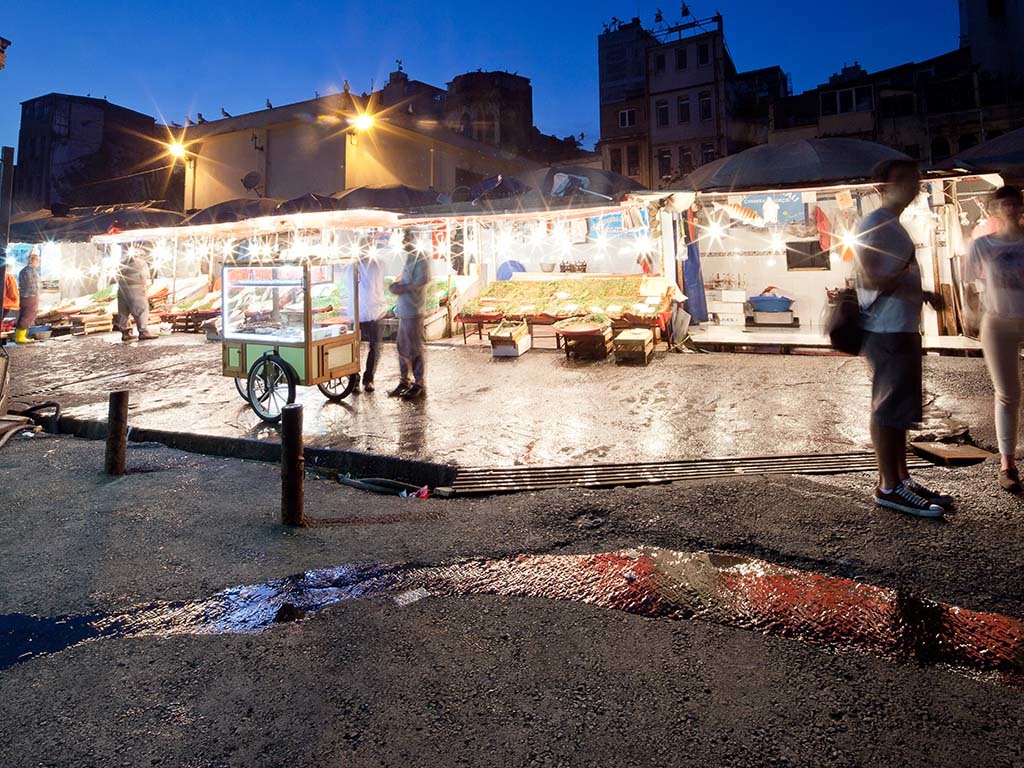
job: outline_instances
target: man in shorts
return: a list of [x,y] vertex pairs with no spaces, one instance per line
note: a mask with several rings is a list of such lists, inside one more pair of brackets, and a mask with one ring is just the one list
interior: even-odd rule
[[953,503],[952,497],[932,491],[910,478],[906,463],[907,431],[922,421],[922,342],[920,332],[921,311],[925,300],[937,308],[940,302],[934,294],[924,292],[913,240],[898,219],[920,192],[920,177],[917,164],[910,160],[888,160],[879,164],[872,173],[882,196],[882,206],[865,217],[858,229],[856,247],[857,287],[866,333],[862,351],[869,363],[872,375],[871,435],[879,468],[879,481],[873,497],[878,505],[920,517],[941,517]]

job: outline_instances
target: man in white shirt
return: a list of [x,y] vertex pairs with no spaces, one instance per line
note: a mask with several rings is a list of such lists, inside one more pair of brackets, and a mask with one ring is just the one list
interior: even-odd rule
[[381,320],[384,313],[384,283],[379,263],[374,252],[363,252],[358,263],[358,292],[360,335],[369,345],[364,372],[362,378],[362,389],[369,393],[375,391],[374,378],[380,354],[380,348],[382,343],[383,327]]

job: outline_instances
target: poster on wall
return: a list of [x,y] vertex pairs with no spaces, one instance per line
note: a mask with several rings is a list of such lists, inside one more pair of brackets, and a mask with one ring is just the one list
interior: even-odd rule
[[751,209],[760,215],[767,225],[778,224],[803,223],[804,219],[804,205],[800,192],[776,192],[774,193],[760,193],[747,195],[742,198],[742,206]]
[[631,209],[627,211],[617,212],[588,218],[590,239],[605,238],[623,238],[636,237],[648,234],[648,214],[646,209]]

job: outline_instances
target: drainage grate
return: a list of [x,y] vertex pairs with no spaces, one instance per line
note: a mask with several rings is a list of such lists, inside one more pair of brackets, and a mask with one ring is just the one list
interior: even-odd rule
[[[761,475],[768,474],[836,474],[874,470],[877,466],[874,454],[868,451],[838,454],[814,454],[715,459],[695,459],[645,463],[539,467],[523,466],[502,468],[472,467],[459,468],[451,488],[452,495],[481,495],[571,487],[601,488],[671,483],[676,481],[719,478],[747,474]],[[925,468],[933,465],[913,454],[908,454],[908,467]]]

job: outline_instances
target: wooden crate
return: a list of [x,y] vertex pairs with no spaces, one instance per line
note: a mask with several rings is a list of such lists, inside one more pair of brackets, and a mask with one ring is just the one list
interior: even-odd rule
[[72,323],[72,333],[81,334],[91,334],[96,333],[109,332],[113,330],[113,316],[106,314],[95,315],[89,314],[80,314],[69,317]]
[[574,357],[578,359],[605,359],[613,349],[612,330],[607,328],[597,333],[583,335],[563,336],[565,349],[567,358]]
[[653,355],[655,342],[653,332],[649,329],[628,329],[620,333],[615,339],[613,344],[616,362],[627,362],[647,365]]

